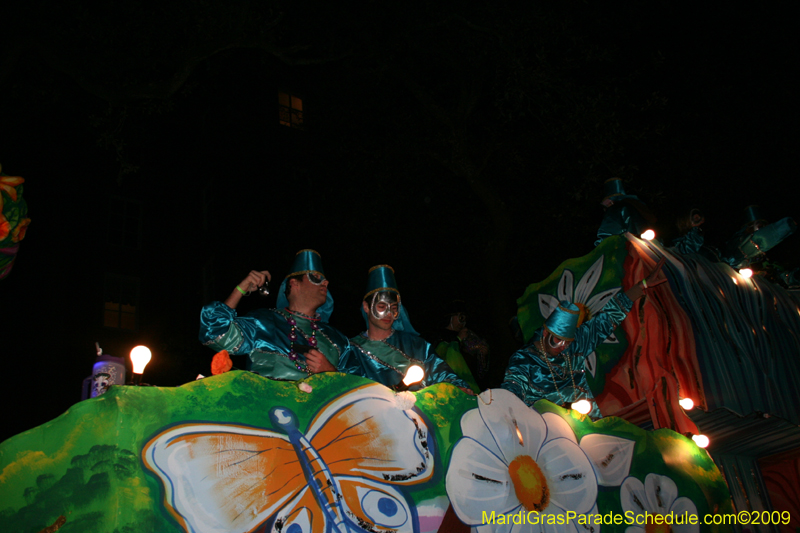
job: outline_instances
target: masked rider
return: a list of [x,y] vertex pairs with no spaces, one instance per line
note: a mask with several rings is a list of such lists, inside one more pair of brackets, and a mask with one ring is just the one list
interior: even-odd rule
[[362,303],[362,312],[368,329],[351,340],[355,355],[360,355],[360,368],[352,372],[390,387],[396,387],[400,384],[409,368],[414,365],[420,366],[424,372],[424,376],[419,384],[411,388],[421,388],[441,382],[449,382],[472,395],[467,384],[457,376],[447,364],[436,355],[431,345],[421,338],[411,325],[396,283],[393,269],[387,265],[378,265],[369,270],[367,290]]
[[558,405],[570,406],[579,400],[591,400],[591,417],[600,418],[601,414],[590,390],[585,376],[584,365],[587,356],[614,331],[617,325],[624,320],[636,300],[647,290],[651,290],[668,280],[658,277],[664,262],[663,258],[648,276],[624,292],[620,292],[610,299],[598,314],[582,324],[580,307],[571,302],[561,301],[548,318],[543,327],[536,331],[528,344],[510,357],[502,387],[512,392],[530,406],[540,399],[546,399]]
[[316,251],[306,249],[297,253],[290,273],[283,281],[279,290],[276,309],[259,308],[245,316],[238,316],[236,308],[242,297],[265,286],[271,278],[269,271],[252,271],[231,293],[224,303],[216,301],[204,307],[201,314],[200,341],[216,351],[227,350],[230,354],[249,355],[249,370],[269,378],[279,380],[299,380],[315,373],[341,370],[346,371],[351,347],[347,337],[327,323],[333,309],[333,301],[323,269],[320,256]]

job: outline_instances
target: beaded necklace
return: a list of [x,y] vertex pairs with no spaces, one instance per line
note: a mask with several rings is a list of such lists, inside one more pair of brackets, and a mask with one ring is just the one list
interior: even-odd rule
[[283,309],[289,314],[283,315],[287,322],[291,326],[291,330],[288,336],[290,345],[288,357],[294,364],[297,370],[311,374],[306,364],[299,361],[300,354],[295,349],[295,343],[298,338],[297,329],[297,323],[293,315],[307,319],[310,323],[311,333],[310,339],[300,329],[300,332],[307,341],[310,348],[317,348],[316,332],[320,329],[317,323],[320,319],[319,315],[312,317],[301,312],[292,310],[287,307]]
[[[560,391],[554,373],[555,371],[549,360],[549,356],[544,349],[543,341],[543,337],[539,340],[538,345],[534,343],[535,346],[547,365],[549,369],[557,394],[566,402],[567,400]],[[572,370],[571,359],[567,354],[564,354],[570,376],[572,382],[573,390],[578,391],[574,379],[574,374]]]

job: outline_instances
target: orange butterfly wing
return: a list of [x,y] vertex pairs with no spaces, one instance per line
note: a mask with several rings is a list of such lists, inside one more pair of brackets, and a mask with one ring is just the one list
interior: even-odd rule
[[424,482],[430,479],[434,470],[434,461],[428,446],[428,427],[416,412],[398,409],[393,392],[381,385],[369,384],[358,388],[328,404],[313,420],[307,432],[311,444],[318,452],[334,476],[361,476],[378,482],[406,485]]
[[186,424],[167,429],[150,440],[142,450],[144,464],[161,479],[165,490],[165,507],[187,531],[198,532],[212,531],[245,532],[251,531],[297,495],[307,485],[293,447],[283,435],[250,427],[219,424]]
[[[322,533],[326,528],[326,520],[309,481],[305,479],[297,453],[285,434],[244,426],[203,423],[177,426],[163,431],[148,442],[142,452],[145,465],[161,479],[164,487],[165,506],[186,531],[202,533],[222,530],[233,533],[253,531],[274,515],[273,528],[285,529],[290,525],[298,525],[304,533]],[[346,521],[377,530],[414,531],[414,516],[404,496],[391,485],[409,485],[428,481],[433,476],[434,462],[429,446],[427,425],[418,413],[398,408],[394,394],[382,385],[368,384],[340,396],[323,408],[312,421],[306,434],[309,442],[325,466],[340,490]]]

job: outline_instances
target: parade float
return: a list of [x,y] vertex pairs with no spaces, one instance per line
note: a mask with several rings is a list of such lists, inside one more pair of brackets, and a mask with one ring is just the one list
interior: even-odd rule
[[[777,512],[778,526],[747,526],[752,530],[796,527],[797,512],[791,491],[783,490],[783,508],[768,503],[775,490],[759,468],[786,476],[796,485],[798,410],[787,402],[799,377],[800,302],[796,294],[757,278],[746,279],[729,266],[690,254],[682,255],[628,234],[607,238],[587,256],[564,262],[547,280],[530,286],[519,302],[519,324],[526,339],[541,325],[557,300],[571,299],[591,314],[619,290],[625,290],[665,256],[667,283],[639,300],[614,335],[587,358],[588,381],[605,417],[596,421],[569,408],[540,400],[532,410],[510,392],[493,388],[473,397],[447,383],[412,392],[397,392],[363,378],[335,373],[316,375],[300,382],[276,382],[214,361],[217,375],[174,388],[119,386],[75,405],[57,419],[9,439],[0,446],[0,520],[6,531],[189,532],[322,532],[545,531],[572,532],[729,531],[735,527],[721,519],[737,512]],[[692,437],[704,434],[712,443],[705,450]],[[652,516],[671,517],[668,525],[653,526]],[[695,402],[692,411],[684,408],[687,397]]]

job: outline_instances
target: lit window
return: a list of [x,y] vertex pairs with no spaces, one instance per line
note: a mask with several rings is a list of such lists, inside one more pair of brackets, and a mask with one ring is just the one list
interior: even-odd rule
[[137,249],[140,247],[141,223],[141,206],[138,201],[129,200],[118,197],[110,197],[108,207],[108,230],[107,235],[108,243],[114,245]]
[[133,331],[137,329],[137,311],[139,295],[139,279],[113,275],[106,275],[104,290],[104,327]]
[[297,129],[303,129],[303,105],[302,101],[299,97],[282,92],[279,92],[279,120],[280,124],[286,126]]

